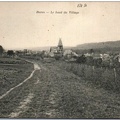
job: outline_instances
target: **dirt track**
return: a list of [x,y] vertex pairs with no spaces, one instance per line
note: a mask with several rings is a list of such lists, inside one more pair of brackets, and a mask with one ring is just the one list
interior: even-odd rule
[[[87,83],[86,83],[79,77],[58,67],[56,63],[42,63],[38,61],[34,61],[40,66],[41,70],[36,71],[31,79],[19,87],[14,91],[13,91],[8,95],[0,101],[0,105],[2,108],[0,112],[1,112],[1,117],[26,118],[120,118],[120,96],[117,95],[112,93],[112,94],[109,93],[103,89],[98,89],[94,87],[92,87]],[[17,111],[18,112],[20,113],[16,115]]]

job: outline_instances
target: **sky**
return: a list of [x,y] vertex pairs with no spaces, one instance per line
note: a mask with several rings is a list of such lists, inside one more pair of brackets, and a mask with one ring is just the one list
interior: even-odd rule
[[[59,38],[61,38],[64,46],[75,46],[79,44],[89,43],[94,42],[98,42],[113,41],[120,40],[120,2],[0,2],[0,45],[7,49],[25,48],[38,47],[51,46],[55,46],[58,44]],[[62,14],[55,13],[56,11],[58,12],[62,12]],[[69,11],[73,11],[75,13],[69,13]],[[64,11],[68,12],[66,13],[68,14],[64,14]],[[75,14],[76,11],[79,14]],[[86,5],[85,7],[83,6]],[[44,12],[46,13],[41,13]]]

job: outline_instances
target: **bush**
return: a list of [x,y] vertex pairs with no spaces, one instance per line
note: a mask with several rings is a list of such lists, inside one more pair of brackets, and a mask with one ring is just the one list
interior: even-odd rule
[[77,61],[79,63],[86,63],[86,57],[83,55],[79,57],[78,56]]

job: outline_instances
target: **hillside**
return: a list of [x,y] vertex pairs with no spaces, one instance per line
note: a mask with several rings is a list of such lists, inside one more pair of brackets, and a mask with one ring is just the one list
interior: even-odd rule
[[78,45],[74,48],[81,49],[102,49],[100,48],[107,49],[113,49],[120,48],[120,41],[109,41],[107,42],[92,43],[89,43]]

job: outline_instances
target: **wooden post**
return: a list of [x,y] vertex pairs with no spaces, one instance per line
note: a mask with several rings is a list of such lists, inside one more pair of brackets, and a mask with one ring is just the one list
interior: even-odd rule
[[94,66],[92,67],[93,69],[94,72]]
[[116,73],[116,69],[114,67],[114,72],[115,82],[116,80],[117,74]]
[[92,73],[94,76],[94,66],[92,66],[92,69],[93,73]]

